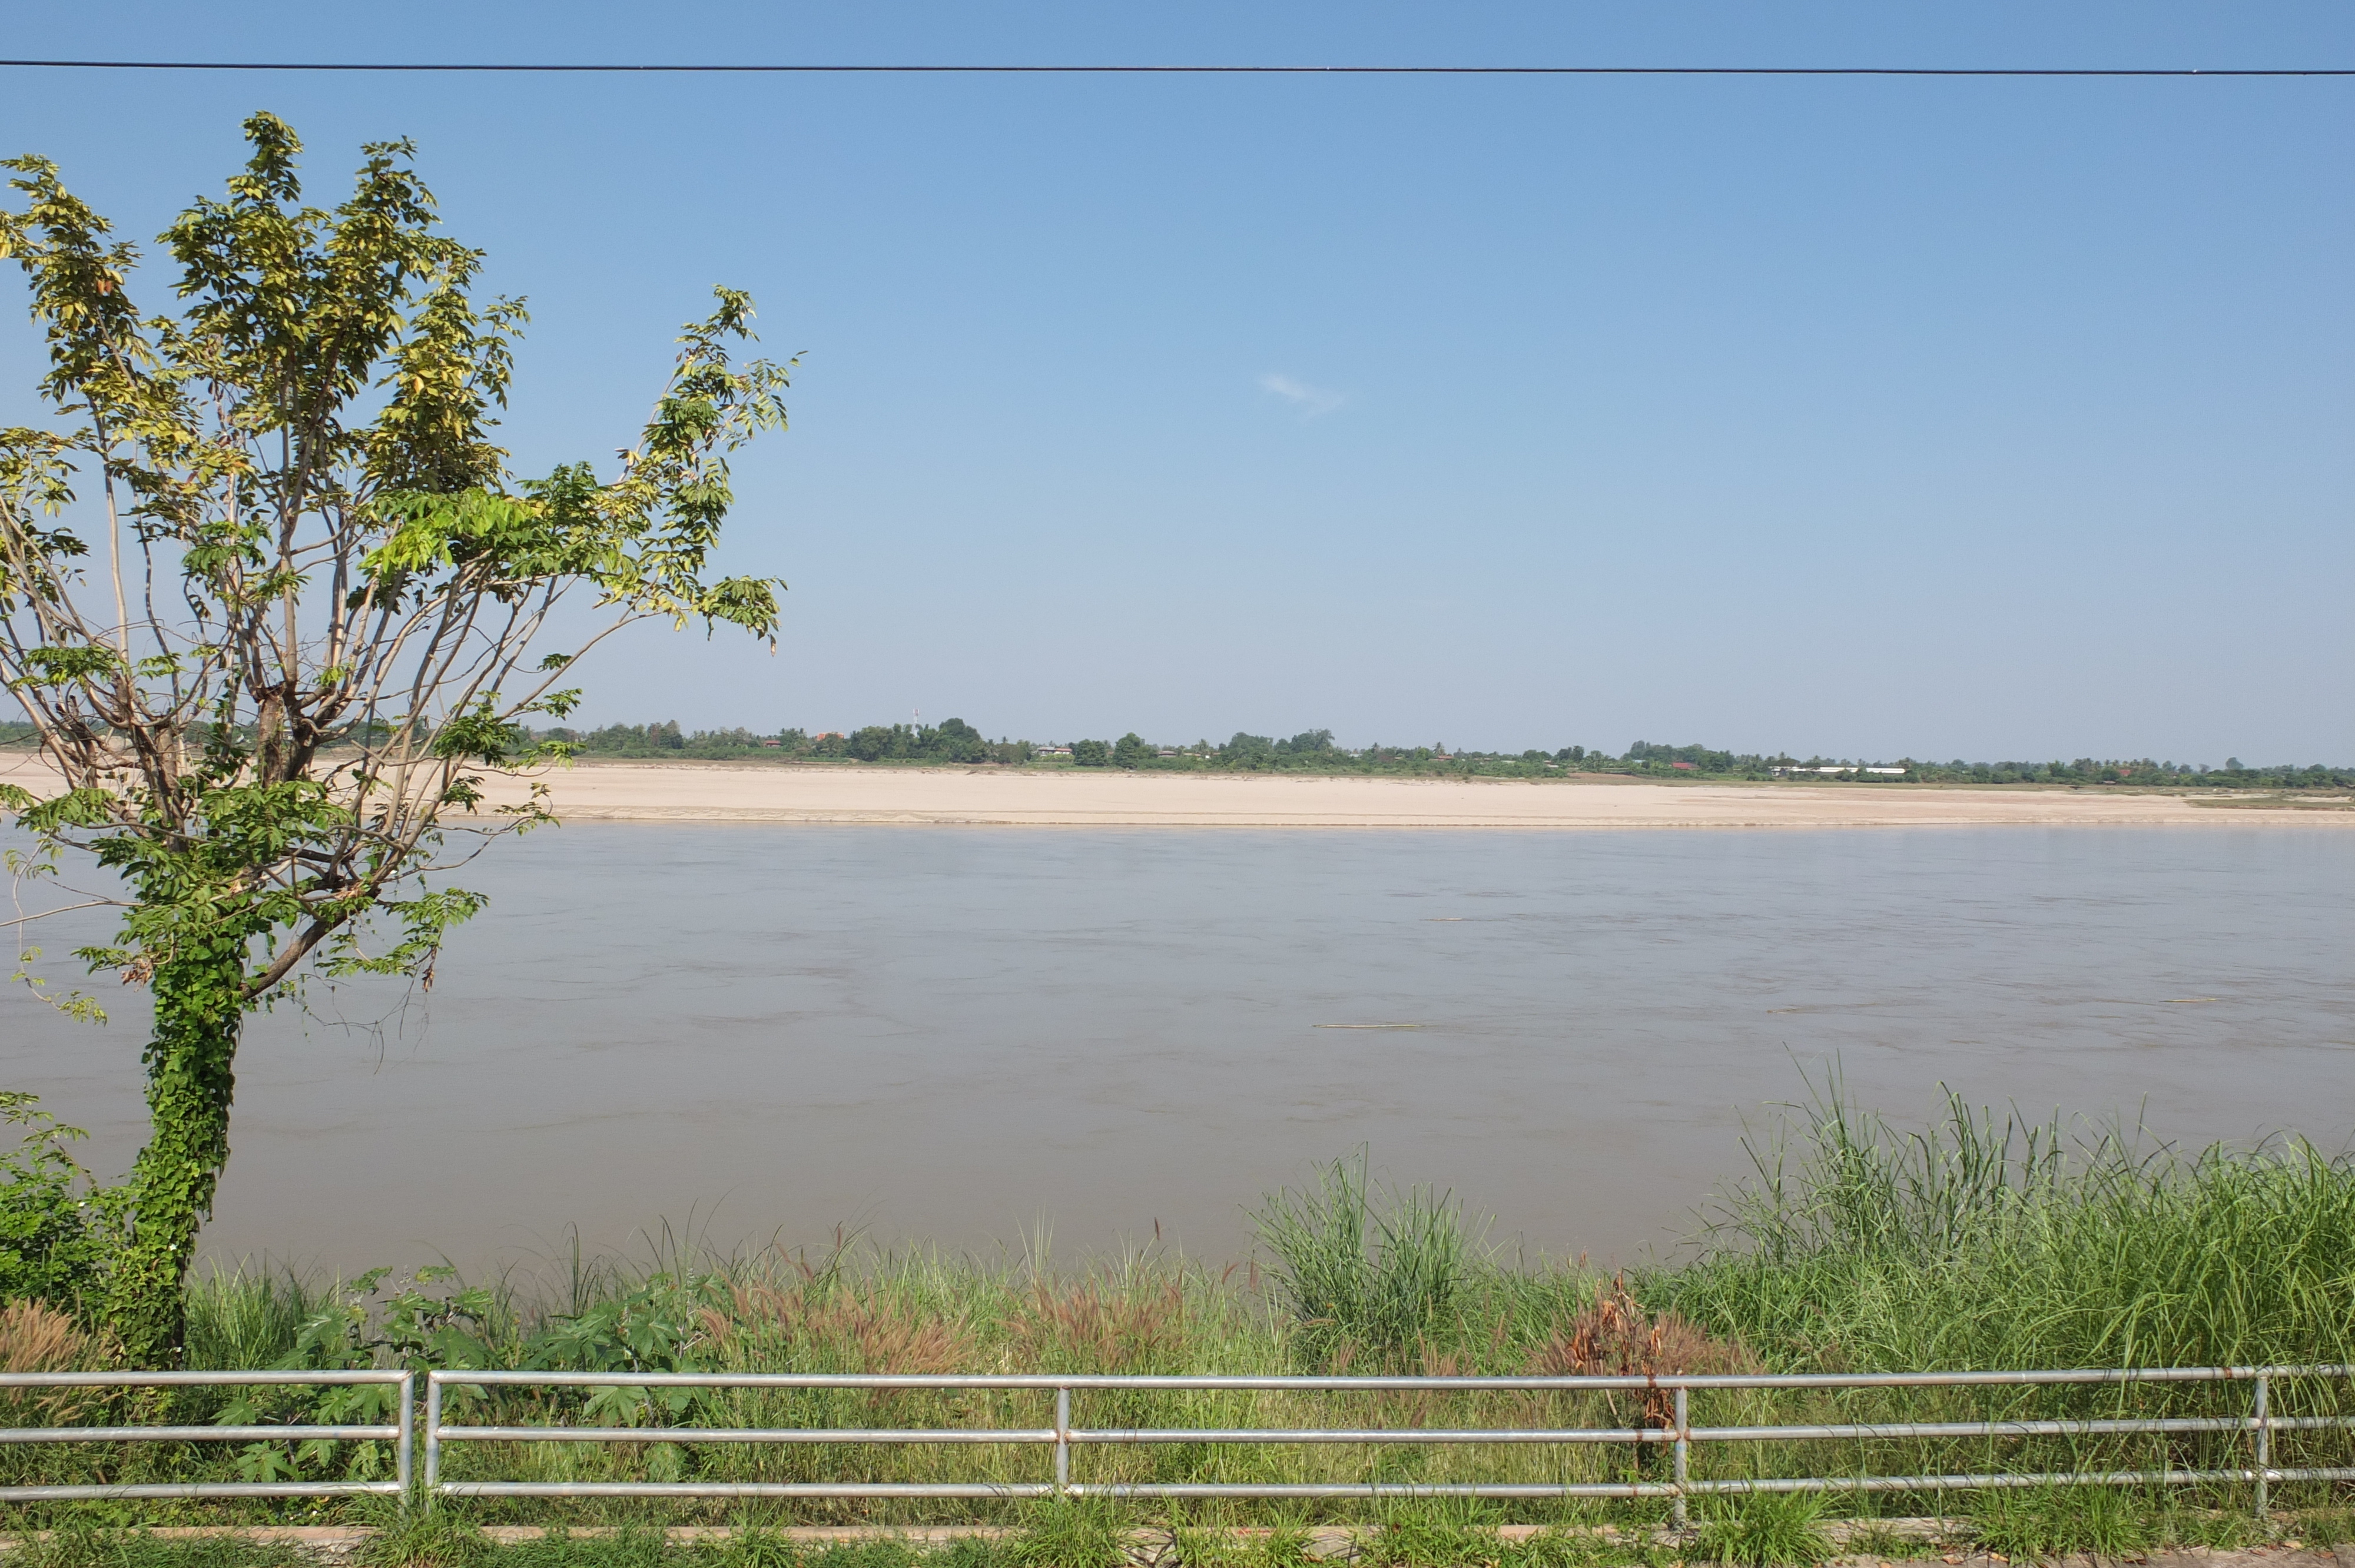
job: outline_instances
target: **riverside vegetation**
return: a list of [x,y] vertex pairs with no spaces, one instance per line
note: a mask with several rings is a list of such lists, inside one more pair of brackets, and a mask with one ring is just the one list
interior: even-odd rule
[[[497,1392],[467,1406],[474,1418],[679,1428],[677,1438],[631,1446],[466,1444],[444,1450],[451,1470],[525,1478],[1038,1481],[1043,1451],[986,1448],[747,1449],[694,1445],[693,1426],[1043,1425],[1039,1392],[647,1391],[629,1375],[665,1369],[922,1372],[1553,1373],[2004,1368],[2342,1362],[2355,1356],[2355,1164],[2296,1142],[2187,1154],[2118,1135],[2081,1140],[1951,1103],[1940,1126],[1908,1134],[1829,1094],[1748,1148],[1754,1165],[1678,1257],[1607,1278],[1577,1263],[1508,1258],[1450,1198],[1371,1183],[1362,1154],[1263,1204],[1254,1260],[1219,1269],[1149,1247],[1060,1271],[1037,1249],[1004,1264],[837,1244],[819,1255],[701,1256],[677,1246],[643,1268],[576,1258],[556,1279],[467,1284],[439,1269],[324,1285],[249,1270],[194,1281],[187,1296],[190,1364],[218,1367],[506,1366],[611,1372],[597,1390]],[[996,1544],[959,1547],[969,1561],[1106,1563],[1125,1530],[1175,1531],[1181,1562],[1287,1561],[1312,1525],[1382,1522],[1377,1562],[1627,1562],[1666,1514],[1659,1502],[1467,1504],[805,1501],[740,1505],[586,1500],[448,1503],[388,1541],[436,1530],[435,1560],[488,1551],[474,1525],[731,1523],[788,1562],[793,1550],[761,1531],[782,1523],[991,1521],[1024,1527]],[[1696,1505],[1696,1535],[1672,1552],[1760,1563],[1820,1558],[1835,1520],[1884,1554],[1902,1548],[1874,1519],[1959,1511],[1955,1529],[2008,1555],[2254,1539],[2245,1488],[2212,1487],[1937,1496],[1769,1497]],[[1660,1472],[1657,1449],[1155,1446],[1078,1450],[1076,1480],[1602,1481]],[[1640,1394],[1081,1393],[1074,1419],[1099,1425],[1653,1424],[1657,1398]],[[2248,1462],[2237,1434],[1701,1446],[1700,1477],[2191,1467]],[[2246,1386],[2180,1384],[2030,1389],[1696,1392],[1695,1424],[2244,1414]],[[0,1481],[384,1475],[390,1457],[373,1444],[255,1445],[225,1455],[209,1448],[5,1450]],[[11,1370],[103,1364],[109,1349],[62,1301],[14,1300],[0,1319],[0,1353]],[[379,1390],[254,1395],[186,1389],[165,1400],[175,1421],[381,1417]],[[11,1395],[7,1424],[105,1420],[111,1397],[83,1392]],[[181,1505],[179,1518],[365,1518],[373,1505]],[[2308,1538],[2337,1529],[2336,1488],[2281,1487],[2275,1504]],[[2280,1433],[2276,1465],[2355,1463],[2344,1432]],[[2277,1385],[2277,1414],[2338,1414],[2341,1385],[2322,1379]],[[120,1513],[59,1506],[14,1510],[16,1523],[77,1526]],[[1533,1542],[1502,1542],[1493,1527],[1510,1520],[1548,1526]],[[1267,1526],[1250,1554],[1212,1526]],[[594,1549],[651,1563],[655,1538]]]

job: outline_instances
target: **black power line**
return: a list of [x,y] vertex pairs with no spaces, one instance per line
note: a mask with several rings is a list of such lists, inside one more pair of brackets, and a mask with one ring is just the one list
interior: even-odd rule
[[2355,78],[2355,68],[2030,68],[1761,66],[1583,66],[987,64],[609,64],[0,59],[0,67],[77,70],[622,74],[1190,75],[1550,76],[1818,77],[2081,79],[2228,78]]

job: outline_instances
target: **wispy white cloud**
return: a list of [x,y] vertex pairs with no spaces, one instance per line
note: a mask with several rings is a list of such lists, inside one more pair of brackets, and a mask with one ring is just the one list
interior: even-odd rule
[[1348,397],[1343,393],[1310,385],[1281,373],[1267,372],[1259,378],[1259,385],[1265,393],[1284,400],[1296,408],[1306,418],[1315,418],[1330,412],[1343,406]]

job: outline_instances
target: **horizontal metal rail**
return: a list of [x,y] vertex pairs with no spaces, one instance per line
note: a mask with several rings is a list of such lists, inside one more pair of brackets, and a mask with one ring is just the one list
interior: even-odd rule
[[155,1442],[262,1442],[293,1438],[303,1440],[398,1440],[398,1427],[388,1425],[293,1425],[281,1424],[247,1425],[142,1425],[0,1429],[0,1444],[24,1444]]
[[218,1370],[133,1372],[0,1372],[0,1387],[80,1387],[298,1386],[378,1384],[414,1381],[414,1373],[396,1369],[358,1369],[355,1370],[280,1370],[260,1371]]
[[[2350,1380],[2355,1365],[2313,1365],[1872,1373],[1712,1374],[1582,1377],[1130,1376],[1111,1374],[652,1373],[433,1371],[426,1380],[422,1486],[443,1497],[562,1498],[991,1499],[1079,1496],[1147,1499],[1475,1498],[1496,1499],[1672,1499],[1679,1524],[1689,1498],[1774,1492],[1930,1492],[2071,1485],[2251,1484],[2262,1514],[2274,1483],[2355,1479],[2355,1468],[2277,1468],[2270,1459],[2275,1432],[2355,1429],[2355,1416],[2278,1416],[2270,1412],[2269,1387],[2279,1380]],[[1666,1446],[1673,1452],[1673,1479],[1561,1483],[1095,1483],[1071,1478],[1074,1448],[1157,1444],[1276,1446]],[[1032,1391],[1054,1394],[1052,1426],[928,1428],[449,1425],[442,1419],[445,1390],[491,1388],[773,1391]],[[996,1483],[843,1481],[544,1481],[444,1478],[442,1443],[737,1446],[1038,1446],[1051,1450],[1052,1479]],[[1639,1392],[1673,1400],[1674,1419],[1646,1427],[1078,1427],[1071,1416],[1074,1393],[1223,1392],[1314,1393],[1602,1393]],[[1776,1441],[1872,1443],[1957,1438],[2085,1437],[2207,1433],[2249,1436],[2251,1465],[2206,1468],[1710,1479],[1690,1474],[1692,1446]],[[1693,1426],[1689,1416],[1693,1391],[1846,1390],[2200,1383],[2247,1383],[2253,1391],[2249,1414],[2222,1416]]]
[[[695,1443],[699,1444],[1052,1444],[1058,1437],[1056,1429],[964,1428],[940,1429],[779,1428],[578,1427],[547,1426],[502,1427],[443,1425],[439,1432],[441,1441],[579,1442],[586,1440],[622,1444]],[[583,1431],[596,1435],[584,1440]]]
[[415,1373],[395,1369],[349,1371],[91,1372],[0,1372],[0,1389],[134,1389],[138,1388],[392,1385],[397,1391],[398,1417],[385,1425],[310,1424],[54,1425],[0,1429],[0,1446],[32,1445],[381,1441],[393,1445],[395,1478],[379,1481],[293,1480],[261,1482],[208,1481],[0,1486],[0,1502],[130,1499],[277,1499],[388,1495],[405,1499],[410,1491],[414,1445]]
[[[1059,1433],[1050,1428],[951,1428],[938,1429],[500,1426],[444,1425],[441,1441],[708,1445],[1043,1445],[1055,1443]],[[1071,1428],[1065,1436],[1074,1446],[1182,1444],[1529,1445],[1670,1443],[1678,1434],[1668,1428]],[[1693,1442],[1814,1441],[2254,1432],[2256,1418],[2241,1417],[1879,1424],[1690,1428],[1686,1436]],[[142,1429],[90,1429],[87,1440],[80,1433],[0,1433],[0,1441],[101,1440]],[[225,1437],[252,1439],[283,1435],[284,1428],[169,1428],[185,1438]],[[2355,1426],[2355,1417],[2275,1418],[2274,1431]],[[317,1429],[314,1436],[374,1436],[376,1428]]]

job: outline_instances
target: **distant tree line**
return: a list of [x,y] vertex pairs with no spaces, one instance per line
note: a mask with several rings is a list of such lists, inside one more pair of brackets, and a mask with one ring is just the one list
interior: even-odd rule
[[780,759],[933,764],[1018,764],[1030,760],[1036,749],[1028,743],[1002,739],[992,742],[963,719],[950,717],[938,726],[870,726],[850,732],[810,733],[797,726],[761,735],[742,728],[687,731],[676,721],[640,725],[613,725],[591,730],[553,729],[538,733],[538,738],[570,745],[577,755],[634,758]]
[[1239,732],[1220,746],[1203,739],[1187,746],[1157,746],[1131,732],[1116,742],[1076,741],[1071,745],[1071,766],[1138,769],[1519,778],[1558,777],[1581,772],[1686,779],[1754,780],[1791,778],[1881,783],[2088,784],[2226,788],[2347,788],[2355,785],[2355,768],[2279,766],[2252,768],[2232,758],[2221,768],[2147,758],[1944,763],[1904,758],[1889,760],[1738,753],[1696,745],[1672,746],[1638,740],[1621,754],[1579,746],[1512,753],[1450,748],[1446,746],[1339,747],[1327,729],[1278,738]]
[[898,726],[864,727],[846,735],[828,735],[805,742],[814,757],[845,757],[859,762],[892,761],[942,764],[1019,764],[1029,760],[1035,749],[1028,743],[1003,739],[993,743],[963,719],[950,717],[937,726]]
[[[537,732],[531,738],[567,744],[580,756],[622,758],[762,759],[837,763],[1020,766],[1168,771],[1520,778],[1558,778],[1580,772],[1678,779],[1753,780],[1796,778],[1864,783],[2101,785],[2170,788],[2345,789],[2355,787],[2355,768],[2318,764],[2251,766],[2233,757],[2219,767],[2149,758],[1977,762],[1737,753],[1696,744],[1674,746],[1638,740],[1619,754],[1576,745],[1512,753],[1422,746],[1339,747],[1328,729],[1307,730],[1284,738],[1237,732],[1225,742],[1155,743],[1132,731],[1114,740],[1082,738],[1060,746],[986,736],[964,720],[951,716],[937,726],[890,725],[814,734],[797,726],[762,733],[739,728],[687,731],[677,721]],[[35,734],[27,724],[0,720],[0,747],[33,746]]]
[[[2318,764],[2251,767],[2232,757],[2221,767],[2148,758],[1974,762],[1957,758],[1945,762],[1904,757],[1882,759],[1734,754],[1697,746],[1672,747],[1636,742],[1622,758],[1603,760],[1603,770],[1734,779],[1825,776],[1828,768],[1851,770],[1832,777],[1853,777],[1861,781],[2001,784],[2119,785],[2237,789],[2265,788],[2346,788],[2355,785],[2355,768]],[[1863,770],[1902,768],[1902,776]]]

